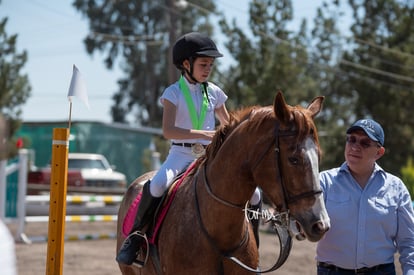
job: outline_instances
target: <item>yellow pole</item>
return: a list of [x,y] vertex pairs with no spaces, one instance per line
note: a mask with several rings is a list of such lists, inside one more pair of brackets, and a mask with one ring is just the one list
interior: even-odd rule
[[67,175],[68,165],[69,133],[69,129],[65,128],[55,128],[53,131],[52,154],[51,169],[50,194],[49,216],[48,233],[47,259],[46,264],[46,275],[56,275],[63,274],[64,241],[64,233],[66,210]]

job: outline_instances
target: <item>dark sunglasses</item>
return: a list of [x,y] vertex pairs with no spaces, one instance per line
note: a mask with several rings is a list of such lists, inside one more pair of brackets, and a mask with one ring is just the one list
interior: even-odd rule
[[376,142],[372,142],[371,139],[367,138],[364,138],[359,140],[354,136],[347,136],[346,138],[346,142],[351,145],[355,146],[356,145],[360,145],[363,149],[367,149],[367,148],[375,146],[378,147],[382,147]]

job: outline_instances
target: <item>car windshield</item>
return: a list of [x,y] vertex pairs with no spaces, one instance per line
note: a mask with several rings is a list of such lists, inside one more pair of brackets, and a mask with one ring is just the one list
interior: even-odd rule
[[68,162],[68,168],[71,169],[107,169],[107,167],[105,167],[102,161],[93,159],[69,159]]

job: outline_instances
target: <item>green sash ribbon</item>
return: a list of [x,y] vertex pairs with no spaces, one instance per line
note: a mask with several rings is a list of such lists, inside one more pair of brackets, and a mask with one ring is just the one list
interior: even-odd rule
[[[206,91],[202,93],[203,99],[201,108],[199,116],[198,116],[187,84],[183,76],[181,76],[179,80],[179,86],[184,96],[186,102],[190,117],[192,122],[193,128],[198,130],[202,129],[205,120],[208,104],[207,91]],[[204,85],[201,85],[202,89],[205,88]]]

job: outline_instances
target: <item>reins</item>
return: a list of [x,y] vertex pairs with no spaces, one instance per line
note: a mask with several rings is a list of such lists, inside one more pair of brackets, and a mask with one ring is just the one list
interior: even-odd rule
[[[255,272],[257,274],[270,272],[279,268],[286,260],[290,252],[291,246],[291,236],[287,233],[288,215],[289,214],[276,216],[280,219],[277,221],[272,220],[273,227],[277,232],[280,244],[280,250],[279,257],[275,264],[269,269],[262,271],[258,268],[253,268],[245,264],[231,254],[235,252],[246,244],[249,238],[248,229],[247,226],[243,237],[237,246],[231,249],[224,251],[218,248],[215,242],[207,231],[202,220],[197,191],[198,177],[198,171],[195,176],[194,189],[196,212],[197,210],[197,220],[203,233],[214,250],[223,258],[227,258],[237,264],[241,267],[251,272]],[[209,185],[205,171],[206,167],[204,162],[203,173],[204,171],[204,181],[207,192],[212,198],[226,206],[244,210],[244,208],[240,206],[224,200],[216,196],[212,191]],[[223,264],[221,260],[219,270],[219,274],[223,274]],[[279,218],[283,216],[285,218]]]
[[235,204],[231,202],[229,202],[220,198],[213,193],[209,184],[206,173],[206,166],[205,163],[203,169],[205,170],[203,171],[204,175],[204,181],[208,194],[217,201],[227,206],[244,210],[244,203],[243,205],[237,204]]
[[[238,245],[237,245],[233,248],[226,251],[221,250],[216,244],[212,238],[207,231],[202,220],[201,215],[198,197],[197,190],[197,186],[198,180],[197,173],[194,178],[195,178],[194,187],[195,203],[197,214],[197,220],[201,228],[203,233],[207,239],[210,244],[214,249],[221,257],[225,257],[227,258],[241,247],[248,241],[249,237],[248,231],[248,227],[247,226],[245,231],[244,236]],[[223,272],[223,265],[221,261],[220,268],[220,274],[224,273]],[[225,205],[227,206],[238,207],[230,203]],[[217,201],[222,202],[222,199]],[[213,198],[219,198],[215,196],[214,196]],[[207,186],[207,184],[204,185]]]
[[[248,239],[248,229],[247,227],[243,238],[236,247],[226,251],[223,251],[219,249],[212,238],[207,231],[202,221],[200,209],[197,192],[197,188],[198,178],[196,174],[195,178],[194,189],[198,223],[199,223],[203,233],[213,248],[217,251],[219,255],[232,261],[248,271],[258,273],[256,274],[272,272],[282,266],[287,259],[290,253],[292,243],[290,234],[288,233],[289,219],[289,209],[288,205],[307,197],[321,193],[321,191],[312,191],[306,192],[293,196],[289,196],[284,183],[280,163],[280,156],[279,137],[294,136],[299,133],[296,131],[286,131],[280,132],[279,123],[276,123],[275,128],[275,141],[270,144],[263,153],[256,164],[252,168],[253,171],[261,162],[273,144],[275,145],[274,151],[276,152],[277,174],[277,181],[281,183],[284,198],[283,203],[282,211],[276,218],[271,220],[273,227],[277,233],[280,244],[280,250],[279,257],[274,265],[268,269],[262,271],[258,268],[253,268],[248,266],[232,255],[236,251],[246,243]],[[209,184],[206,171],[206,163],[204,163],[203,171],[204,175],[204,184],[208,194],[216,201],[226,206],[244,210],[244,205],[237,204],[224,200],[213,193]],[[222,272],[223,266],[221,261],[220,270]]]

